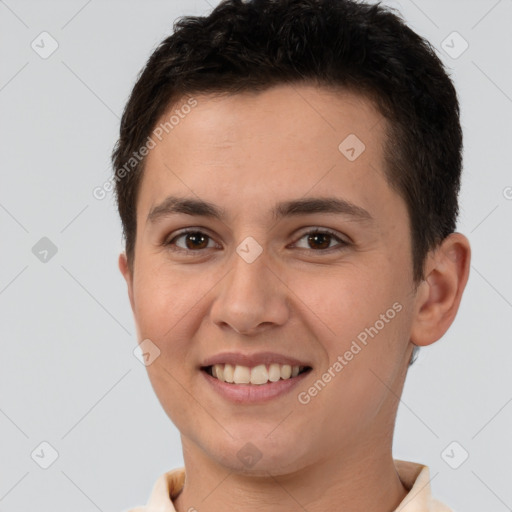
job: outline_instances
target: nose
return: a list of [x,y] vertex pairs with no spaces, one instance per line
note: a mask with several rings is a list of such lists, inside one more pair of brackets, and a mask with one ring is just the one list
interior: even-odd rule
[[240,334],[249,335],[255,335],[268,329],[283,325],[289,317],[289,310],[287,296],[287,287],[278,276],[276,271],[270,268],[268,260],[264,251],[256,260],[250,263],[246,261],[236,253],[233,254],[231,269],[219,284],[217,293],[210,312],[212,321],[221,328],[225,329],[229,328]]

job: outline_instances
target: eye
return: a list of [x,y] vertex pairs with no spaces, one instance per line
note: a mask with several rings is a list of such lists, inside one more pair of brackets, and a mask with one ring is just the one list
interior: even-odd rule
[[[316,228],[303,234],[292,246],[300,249],[318,252],[327,252],[331,250],[340,250],[351,244],[335,233],[324,229]],[[196,228],[192,228],[180,232],[164,243],[164,245],[174,251],[186,253],[196,253],[206,249],[219,248],[212,238],[204,232]],[[302,246],[300,245],[303,239]]]
[[[300,249],[313,250],[317,252],[324,251],[331,249],[342,249],[350,244],[349,242],[341,238],[336,234],[330,231],[317,228],[302,235],[299,241],[305,239],[307,247],[299,247]],[[332,246],[330,242],[337,241],[337,245]],[[297,246],[298,242],[293,245]]]
[[[191,252],[189,251],[199,251],[203,249],[214,248],[215,244],[209,235],[197,229],[189,229],[178,234],[164,244],[174,250]],[[183,239],[183,246],[176,242]]]

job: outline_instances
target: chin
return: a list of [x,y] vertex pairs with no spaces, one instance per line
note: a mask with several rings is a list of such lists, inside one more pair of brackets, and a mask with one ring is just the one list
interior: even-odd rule
[[[207,452],[212,460],[223,466],[228,470],[238,474],[257,477],[263,477],[283,475],[293,473],[306,466],[306,452],[304,444],[300,439],[293,440],[293,436],[285,435],[271,439],[265,434],[240,436],[236,439],[226,439],[224,444],[216,442]],[[299,453],[298,448],[303,448]]]

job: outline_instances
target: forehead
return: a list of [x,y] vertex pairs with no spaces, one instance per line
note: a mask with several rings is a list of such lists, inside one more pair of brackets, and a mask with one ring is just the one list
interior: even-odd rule
[[146,158],[138,205],[147,213],[151,207],[171,193],[186,196],[197,196],[215,202],[221,201],[240,206],[240,197],[244,196],[245,204],[260,205],[265,202],[274,203],[273,198],[290,199],[304,196],[314,189],[315,195],[332,195],[333,190],[368,204],[375,202],[374,194],[384,187],[389,189],[384,173],[384,149],[386,121],[369,100],[352,92],[322,88],[309,85],[280,85],[263,91],[232,94],[205,94],[183,98],[165,113],[157,124],[152,136],[156,144]]
[[[383,133],[377,132],[370,134],[375,126],[385,120],[369,99],[350,91],[302,84],[281,84],[262,91],[249,91],[235,94],[223,93],[195,95],[193,99],[196,105],[192,108],[186,108],[192,98],[180,98],[162,117],[157,125],[163,126],[170,117],[174,117],[174,121],[179,121],[162,136],[172,142],[172,136],[180,136],[187,139],[229,147],[235,140],[240,143],[247,141],[252,145],[258,140],[265,140],[270,149],[275,149],[270,142],[274,141],[278,147],[280,142],[307,141],[316,142],[318,147],[319,137],[323,139],[322,149],[333,143],[337,147],[339,140],[348,129],[366,139],[373,145]],[[313,144],[308,144],[309,149],[313,149]],[[181,118],[176,120],[176,113]],[[273,137],[279,135],[278,141]]]

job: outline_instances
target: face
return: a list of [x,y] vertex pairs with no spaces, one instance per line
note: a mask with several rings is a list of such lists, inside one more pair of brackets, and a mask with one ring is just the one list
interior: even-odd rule
[[148,154],[137,203],[137,228],[133,274],[122,255],[119,263],[127,282],[140,342],[149,339],[161,352],[147,367],[151,383],[166,413],[180,430],[186,453],[240,472],[284,474],[313,465],[378,451],[392,435],[392,425],[411,350],[410,335],[416,308],[413,282],[409,220],[404,200],[385,181],[383,152],[385,121],[368,101],[356,95],[301,85],[282,85],[257,94],[246,93],[221,97],[195,96],[196,103]]

